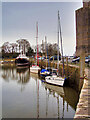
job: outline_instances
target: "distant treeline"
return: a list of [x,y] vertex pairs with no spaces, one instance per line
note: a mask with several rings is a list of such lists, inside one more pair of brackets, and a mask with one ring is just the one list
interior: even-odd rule
[[[1,46],[1,51],[0,58],[15,58],[21,53],[27,54],[25,55],[30,57],[31,56],[35,56],[36,55],[37,47],[38,46],[34,46],[33,49],[30,45],[29,41],[25,39],[19,39],[21,40],[17,40],[16,43],[12,43],[6,42]],[[50,56],[57,55],[57,44],[56,43],[52,44],[50,43],[46,43],[46,40],[45,42],[41,42],[43,43],[38,45],[39,56],[46,56],[46,55]]]

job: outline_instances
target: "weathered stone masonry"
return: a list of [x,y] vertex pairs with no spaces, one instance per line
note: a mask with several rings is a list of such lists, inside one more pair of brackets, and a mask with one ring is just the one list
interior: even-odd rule
[[83,2],[83,7],[77,10],[76,11],[76,56],[80,56],[82,50],[83,51],[85,52],[85,56],[86,56],[90,55],[90,1],[88,2]]

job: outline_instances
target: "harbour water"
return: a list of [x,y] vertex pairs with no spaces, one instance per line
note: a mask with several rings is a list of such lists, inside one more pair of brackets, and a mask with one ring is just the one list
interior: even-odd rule
[[75,114],[76,107],[78,100],[78,95],[76,91],[71,88],[67,87],[59,87],[51,85],[46,84],[37,74],[30,73],[30,72],[29,68],[16,68],[16,67],[12,65],[9,66],[5,65],[4,64],[0,70],[0,77],[2,81],[2,118],[73,118]]

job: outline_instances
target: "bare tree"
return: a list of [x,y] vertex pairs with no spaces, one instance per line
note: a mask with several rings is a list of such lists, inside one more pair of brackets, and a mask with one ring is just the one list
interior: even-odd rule
[[6,53],[10,53],[10,46],[9,42],[5,42],[2,46],[2,51]]
[[12,53],[16,53],[17,52],[17,48],[18,44],[14,43],[9,44],[11,45],[11,49]]
[[25,54],[28,50],[29,46],[30,48],[30,43],[25,39],[20,39],[16,41],[19,45],[19,52],[23,52]]

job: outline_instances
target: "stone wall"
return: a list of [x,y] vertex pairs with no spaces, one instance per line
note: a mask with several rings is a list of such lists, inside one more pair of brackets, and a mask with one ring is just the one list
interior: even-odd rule
[[83,4],[83,8],[81,8],[77,10],[76,11],[76,56],[80,56],[82,49],[85,53],[85,57],[86,56],[90,55],[90,1],[88,2],[84,2]]

